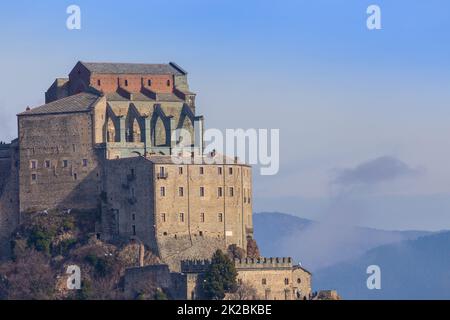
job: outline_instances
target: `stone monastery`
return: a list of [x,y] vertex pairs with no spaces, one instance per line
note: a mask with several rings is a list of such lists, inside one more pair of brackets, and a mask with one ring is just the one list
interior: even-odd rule
[[[182,299],[195,299],[199,297],[198,283],[212,254],[218,249],[226,250],[232,245],[246,252],[248,243],[253,241],[252,204],[252,170],[250,166],[215,152],[204,154],[203,131],[204,117],[196,114],[195,93],[190,91],[186,71],[175,63],[161,64],[101,63],[78,62],[66,78],[57,78],[45,94],[45,104],[25,111],[17,115],[19,137],[8,144],[0,144],[0,254],[8,255],[7,239],[26,213],[55,208],[68,209],[72,208],[98,210],[102,220],[95,227],[97,237],[105,241],[138,241],[142,247],[158,256],[165,264],[138,267],[128,270],[125,282],[130,294],[144,279],[154,279],[173,292],[173,296]],[[311,294],[310,273],[299,266],[295,266],[290,258],[253,258],[235,260],[239,281],[249,282],[255,287],[260,298],[271,299],[307,299]],[[183,128],[193,137],[188,143],[180,139],[173,139],[174,131]],[[195,160],[181,164],[174,163],[172,156],[176,152],[179,157]]]

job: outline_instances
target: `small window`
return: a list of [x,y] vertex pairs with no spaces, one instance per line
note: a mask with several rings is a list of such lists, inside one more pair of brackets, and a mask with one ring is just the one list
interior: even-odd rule
[[99,80],[101,79],[97,80],[97,85],[100,86],[101,86],[101,80]]
[[128,80],[125,80],[125,86],[128,86]]
[[229,175],[232,175],[233,173],[233,168],[231,167],[229,167]]
[[222,197],[223,195],[223,191],[222,187],[218,187],[218,197]]
[[199,174],[202,175],[204,174],[204,167],[200,166],[202,167],[199,167]]
[[134,224],[132,227],[133,236],[136,236],[136,227]]
[[165,187],[163,186],[161,187],[160,188],[160,193],[161,197],[165,197],[166,193],[165,192]]
[[183,187],[179,187],[179,196],[182,197],[184,196],[184,188]]
[[74,172],[73,176],[74,180],[77,180],[78,177],[76,172],[75,174]]
[[167,80],[167,86],[169,87],[171,84],[170,80]]
[[222,167],[218,167],[218,174],[221,175],[222,175]]
[[179,216],[180,222],[184,222],[184,213],[179,213]]
[[285,285],[289,285],[289,279],[287,278],[286,277],[284,281]]
[[179,167],[179,174],[182,175],[183,173],[183,167]]
[[219,213],[218,216],[218,220],[219,222],[223,222],[223,213]]
[[63,168],[67,168],[68,166],[68,160],[63,160],[62,162]]
[[297,283],[300,284],[301,282],[301,278],[297,278]]
[[148,79],[148,86],[151,86],[152,84],[152,80],[150,79]]
[[50,168],[51,166],[51,161],[50,160],[46,160],[45,163],[45,168]]
[[161,218],[162,222],[166,222],[166,213],[161,213]]
[[201,223],[205,222],[205,213],[200,213],[200,222],[203,222]]
[[205,192],[204,187],[200,187],[200,197],[204,197],[205,196]]
[[83,159],[82,162],[83,167],[87,167],[88,163],[88,160],[87,159]]
[[203,236],[203,231],[199,231],[199,236],[203,237],[201,236]]
[[266,285],[267,283],[266,279],[264,277],[262,280],[262,285]]
[[36,160],[32,160],[31,162],[30,160],[30,168],[33,169],[37,169],[37,162]]
[[32,174],[31,176],[31,180],[34,181],[38,180],[37,179],[37,174]]
[[234,189],[235,188],[231,187],[229,189],[229,196],[232,197],[234,196]]
[[135,221],[136,219],[136,215],[134,212],[132,215],[132,220]]

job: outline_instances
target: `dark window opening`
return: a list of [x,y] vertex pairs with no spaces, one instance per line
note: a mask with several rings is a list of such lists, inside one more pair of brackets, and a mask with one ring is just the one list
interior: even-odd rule
[[125,80],[125,86],[128,86],[128,80]]

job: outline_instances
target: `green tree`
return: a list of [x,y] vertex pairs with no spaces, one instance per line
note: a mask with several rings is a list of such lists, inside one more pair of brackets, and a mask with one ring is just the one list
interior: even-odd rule
[[221,250],[217,250],[214,254],[212,258],[211,263],[206,271],[205,276],[203,283],[203,291],[206,298],[216,300],[221,300],[225,297],[225,293],[232,292],[236,289],[236,282],[237,272],[235,268],[234,264]]

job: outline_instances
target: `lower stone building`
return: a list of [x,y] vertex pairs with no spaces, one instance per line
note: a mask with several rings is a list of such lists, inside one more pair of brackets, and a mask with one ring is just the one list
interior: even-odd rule
[[[245,286],[251,292],[251,296],[246,296],[245,299],[260,300],[306,300],[311,298],[311,273],[298,265],[293,265],[291,257],[280,258],[238,259],[234,261],[237,272],[237,282],[239,286]],[[181,262],[181,272],[171,272],[167,265],[146,266],[127,269],[125,276],[125,293],[127,298],[134,299],[144,290],[156,286],[167,292],[172,299],[187,300],[193,300],[202,299],[202,284],[205,273],[210,264],[210,260],[186,260]],[[230,296],[229,299],[238,299],[243,298]]]

